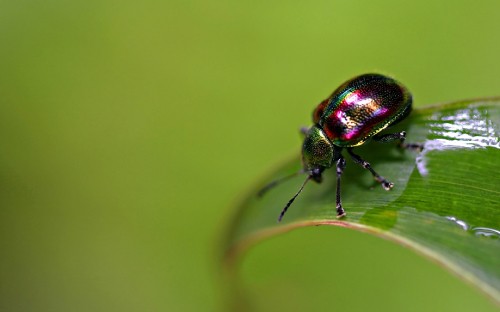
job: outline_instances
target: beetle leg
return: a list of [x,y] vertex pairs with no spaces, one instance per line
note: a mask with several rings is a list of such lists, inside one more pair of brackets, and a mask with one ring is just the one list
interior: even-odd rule
[[391,143],[395,141],[399,141],[398,144],[399,147],[404,149],[408,149],[412,150],[421,151],[423,150],[423,144],[417,143],[404,143],[404,142],[406,138],[406,131],[402,131],[398,133],[384,134],[380,134],[373,136],[373,140],[383,143]]
[[398,133],[382,134],[378,134],[373,136],[373,140],[383,143],[391,143],[397,141],[399,141],[399,145],[402,145],[405,140],[406,136],[406,131],[402,131]]
[[341,180],[341,176],[346,166],[346,162],[343,156],[341,154],[337,162],[336,170],[337,176],[336,197],[336,204],[337,218],[340,218],[346,215],[341,203],[341,197],[340,193],[341,191],[340,186]]
[[305,136],[306,136],[309,130],[309,128],[305,126],[301,126],[303,127],[300,127],[300,133]]
[[385,190],[391,190],[394,185],[393,183],[387,180],[376,172],[373,169],[369,163],[363,159],[358,155],[352,152],[352,148],[348,148],[347,150],[354,162],[371,172],[375,180],[380,183]]

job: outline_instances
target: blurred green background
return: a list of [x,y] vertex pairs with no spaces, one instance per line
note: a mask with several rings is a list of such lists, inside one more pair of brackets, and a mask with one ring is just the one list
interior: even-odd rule
[[[0,311],[220,311],[225,305],[218,268],[219,244],[232,212],[232,207],[248,187],[274,165],[300,150],[299,126],[308,125],[313,107],[343,81],[360,73],[376,71],[394,76],[413,91],[416,106],[459,99],[500,95],[500,1],[435,1],[228,1],[34,1],[0,1]],[[271,311],[281,308],[291,311],[315,310],[454,311],[497,311],[496,307],[478,291],[436,265],[401,246],[352,230],[322,227],[298,230],[268,241],[250,250],[241,271],[250,309]]]

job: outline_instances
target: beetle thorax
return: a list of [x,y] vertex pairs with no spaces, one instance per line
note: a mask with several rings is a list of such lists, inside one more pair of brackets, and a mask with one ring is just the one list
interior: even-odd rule
[[334,151],[334,146],[327,137],[323,130],[317,126],[312,126],[308,131],[304,140],[302,150],[302,154],[304,169],[308,171],[311,171],[315,169],[322,169],[331,167],[333,159]]

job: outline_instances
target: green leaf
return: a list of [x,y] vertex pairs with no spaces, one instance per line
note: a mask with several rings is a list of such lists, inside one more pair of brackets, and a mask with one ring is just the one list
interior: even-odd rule
[[368,171],[347,160],[347,167],[342,177],[342,203],[348,215],[340,220],[336,218],[335,205],[336,169],[326,170],[322,184],[309,183],[287,212],[281,223],[277,222],[278,215],[286,203],[296,192],[305,178],[304,174],[286,181],[266,193],[262,198],[257,197],[258,190],[269,182],[300,170],[301,164],[298,155],[287,161],[259,183],[239,205],[226,240],[225,263],[227,267],[234,266],[235,260],[250,246],[265,238],[299,227],[315,225],[330,225],[346,227],[370,233],[390,239],[432,259],[479,288],[500,303],[500,108],[500,98],[491,98],[434,106],[414,111],[408,119],[393,129],[397,131],[404,128],[407,132],[407,142],[423,142],[424,148],[423,152],[403,151],[392,145],[373,142],[356,149],[357,153],[370,162],[375,170],[395,184],[391,191],[386,191],[374,180]]

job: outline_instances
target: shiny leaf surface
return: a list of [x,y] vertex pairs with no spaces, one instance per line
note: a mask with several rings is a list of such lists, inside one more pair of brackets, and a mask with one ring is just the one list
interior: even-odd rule
[[301,185],[305,176],[298,176],[282,183],[269,191],[261,199],[257,195],[259,188],[268,182],[301,170],[300,158],[296,156],[278,168],[258,184],[239,205],[226,240],[226,265],[230,266],[251,245],[267,237],[302,226],[321,225],[341,226],[371,233],[392,240],[410,248],[432,259],[481,289],[500,304],[500,166],[500,98],[458,102],[416,110],[406,121],[391,129],[395,131],[407,130],[407,142],[422,142],[425,149],[421,152],[399,150],[394,145],[370,142],[356,149],[357,153],[370,162],[375,170],[395,184],[391,191],[386,191],[372,178],[371,174],[348,159],[342,180],[342,201],[347,214],[345,218],[337,219],[335,211],[335,169],[326,170],[322,184],[310,183],[290,208],[280,224],[276,221],[280,211]]

